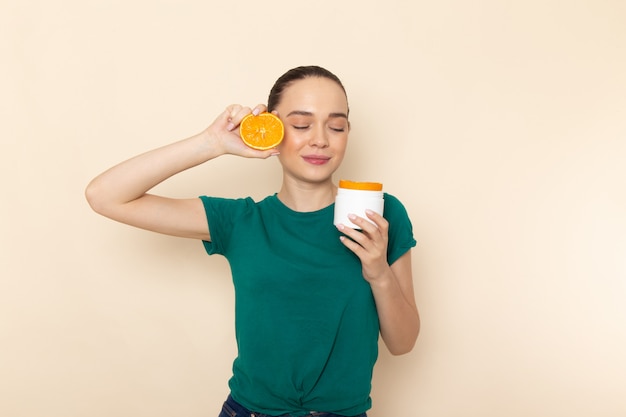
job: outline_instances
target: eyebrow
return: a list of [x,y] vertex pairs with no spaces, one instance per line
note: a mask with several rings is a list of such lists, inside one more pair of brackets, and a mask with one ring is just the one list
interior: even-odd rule
[[[313,116],[313,113],[308,111],[299,110],[295,110],[288,113],[286,117],[289,117],[293,115],[309,116]],[[343,118],[348,119],[348,117],[346,113],[340,112],[334,112],[329,114],[329,118]]]

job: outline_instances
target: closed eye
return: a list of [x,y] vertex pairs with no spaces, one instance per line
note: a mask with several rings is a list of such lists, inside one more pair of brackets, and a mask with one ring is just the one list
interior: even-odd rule
[[300,126],[296,125],[292,125],[293,128],[299,130],[304,130],[308,128],[310,126],[308,125]]

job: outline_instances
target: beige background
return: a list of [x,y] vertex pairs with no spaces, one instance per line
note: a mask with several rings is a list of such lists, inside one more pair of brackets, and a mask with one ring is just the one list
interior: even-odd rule
[[[199,132],[229,103],[263,103],[275,78],[292,66],[311,63],[327,66],[343,79],[350,95],[353,129],[348,157],[339,176],[380,181],[405,203],[413,220],[418,245],[414,252],[415,286],[424,325],[417,346],[408,356],[392,357],[384,351],[376,368],[371,416],[478,417],[626,416],[626,52],[626,7],[624,1],[385,1],[136,1],[121,0],[1,1],[0,15],[1,96],[0,153],[1,203],[0,326],[0,415],[8,417],[216,416],[224,398],[234,350],[232,293],[226,261],[206,256],[200,243],[155,235],[114,223],[91,212],[82,195],[90,178],[123,158]],[[252,161],[226,157],[187,172],[157,187],[172,196],[216,195],[261,197],[278,189],[280,176],[277,161]]]

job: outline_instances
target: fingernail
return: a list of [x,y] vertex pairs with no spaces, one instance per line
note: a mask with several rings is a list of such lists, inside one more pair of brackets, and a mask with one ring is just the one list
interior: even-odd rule
[[235,125],[231,122],[229,122],[226,128],[227,128],[228,131],[232,131],[234,129]]
[[355,220],[357,216],[354,214],[349,214],[348,217],[351,220]]
[[274,152],[269,155],[271,156],[276,156],[280,155],[280,152]]
[[260,109],[256,108],[252,111],[252,113],[253,115],[258,116],[260,113]]
[[337,224],[336,227],[340,230],[344,230],[345,226],[342,224]]
[[366,209],[365,212],[366,214],[371,215],[375,213],[371,210],[370,209]]

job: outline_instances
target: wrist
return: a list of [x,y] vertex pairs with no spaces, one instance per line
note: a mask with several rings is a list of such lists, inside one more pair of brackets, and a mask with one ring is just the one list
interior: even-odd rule
[[376,277],[368,279],[368,281],[373,291],[377,290],[378,291],[385,291],[389,289],[392,285],[394,281],[394,277],[390,267],[388,267],[378,275]]
[[196,139],[198,152],[203,155],[205,161],[209,160],[227,153],[219,138],[219,136],[207,129],[202,132],[193,138]]

